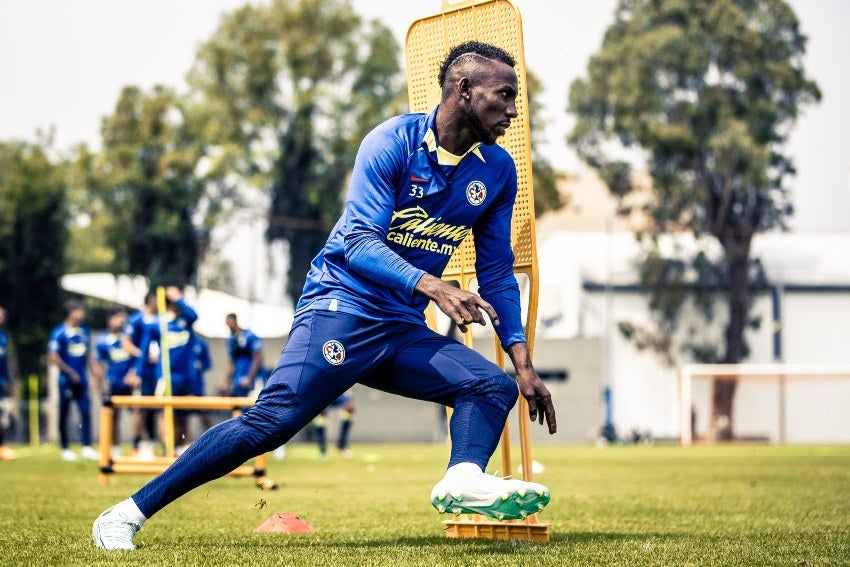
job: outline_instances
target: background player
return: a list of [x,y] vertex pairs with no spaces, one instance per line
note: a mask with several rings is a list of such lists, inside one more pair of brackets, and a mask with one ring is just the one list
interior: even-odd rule
[[[156,368],[159,357],[159,345],[155,342],[148,343],[147,352],[141,352],[142,341],[148,325],[155,323],[157,311],[157,299],[155,293],[150,292],[146,295],[142,308],[129,316],[123,340],[125,349],[137,360],[135,367],[129,372],[138,378],[140,394],[144,396],[151,396],[155,394],[157,376]],[[153,446],[159,438],[157,430],[157,409],[134,409],[134,430],[133,447],[135,455],[144,458],[153,457]],[[143,440],[143,434],[147,434],[147,441]]]
[[[121,308],[114,308],[107,311],[106,322],[106,331],[97,338],[95,349],[95,360],[100,363],[103,368],[109,390],[108,396],[123,395],[132,395],[134,391],[139,385],[139,380],[135,373],[130,375],[130,371],[136,362],[136,358],[125,348],[124,333],[127,323],[127,313]],[[122,413],[121,408],[115,407],[113,413],[113,438],[112,457],[120,456],[120,420]]]
[[[194,371],[192,382],[192,395],[199,396],[205,396],[205,373],[209,371],[212,367],[212,360],[207,341],[195,333],[193,345]],[[208,410],[190,410],[190,413],[198,416],[201,422],[202,431],[209,429],[212,425]]]
[[7,403],[13,394],[13,380],[8,359],[9,345],[8,335],[5,329],[5,325],[7,314],[5,309],[0,305],[0,461],[11,460],[16,458],[15,451],[6,445],[6,432],[10,427],[12,415],[11,408],[7,407]]
[[[194,323],[197,319],[197,313],[184,300],[182,291],[176,286],[167,286],[165,290],[167,308],[165,313],[170,366],[171,396],[191,396],[195,373],[195,357],[193,347],[195,343]],[[182,452],[187,431],[187,412],[183,410],[174,411],[174,425],[175,443],[179,448],[177,452]],[[141,352],[149,352],[151,343],[165,344],[161,339],[158,317],[146,326],[140,349]],[[157,393],[161,394],[165,389],[164,378],[163,359],[160,355],[157,367]],[[144,361],[138,360],[135,372],[142,373]]]
[[[249,458],[287,441],[354,383],[454,407],[451,420],[452,447],[447,471],[431,492],[431,503],[440,511],[478,513],[501,519],[515,519],[540,510],[549,502],[549,491],[542,485],[482,473],[496,447],[509,412],[517,400],[517,389],[528,400],[530,420],[547,421],[550,434],[556,431],[555,413],[550,394],[533,367],[522,326],[519,291],[514,272],[510,239],[513,205],[517,190],[516,168],[508,152],[494,144],[515,117],[518,84],[513,57],[499,48],[470,41],[452,49],[439,69],[442,101],[431,114],[409,114],[392,118],[369,133],[361,144],[350,180],[345,210],[321,252],[314,258],[287,343],[276,367],[256,403],[242,415],[211,428],[170,467],[127,499],[103,512],[93,523],[95,545],[107,549],[134,549],[133,538],[146,519],[189,490],[229,472]],[[426,327],[423,312],[430,299],[464,331],[473,323],[484,324],[488,316],[516,370],[516,380],[471,349]],[[439,278],[456,246],[474,229],[480,295],[453,287]]]
[[320,458],[325,461],[328,457],[327,452],[327,420],[330,409],[340,408],[340,428],[336,443],[336,447],[339,451],[340,455],[345,459],[350,459],[354,456],[349,448],[349,438],[355,410],[353,396],[348,392],[339,397],[331,404],[318,416],[312,422],[313,430],[319,450]]
[[230,336],[227,341],[227,349],[230,362],[221,386],[222,394],[242,397],[251,395],[257,385],[265,380],[266,372],[263,362],[263,340],[249,329],[241,328],[238,323],[237,315],[233,313],[226,315],[225,322],[230,331]]
[[78,457],[70,448],[70,441],[68,431],[68,421],[72,403],[76,405],[80,420],[82,448],[80,454],[84,459],[97,460],[99,455],[91,446],[91,405],[87,371],[92,371],[92,377],[96,380],[95,389],[100,391],[98,369],[94,367],[90,351],[90,333],[87,327],[83,325],[86,317],[86,311],[82,303],[71,299],[64,305],[65,317],[63,323],[56,326],[51,333],[48,345],[48,361],[59,368],[59,418],[58,423],[63,460],[73,461]]

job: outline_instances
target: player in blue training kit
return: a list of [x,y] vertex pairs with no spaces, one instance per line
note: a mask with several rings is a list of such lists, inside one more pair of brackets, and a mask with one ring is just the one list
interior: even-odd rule
[[87,313],[81,302],[70,300],[64,306],[65,316],[64,321],[52,330],[48,345],[48,361],[59,368],[59,433],[63,460],[76,460],[76,454],[70,450],[70,440],[68,432],[68,421],[72,403],[76,405],[79,414],[82,446],[81,457],[97,461],[98,455],[91,446],[91,405],[87,371],[92,370],[93,377],[97,379],[97,369],[93,367],[90,352],[90,331],[83,324]]
[[239,326],[236,314],[230,312],[225,319],[225,323],[231,334],[226,343],[230,363],[221,388],[224,394],[239,397],[249,396],[258,382],[262,384],[266,377],[266,371],[263,364],[263,340],[249,329],[244,329]]
[[6,406],[6,396],[11,394],[13,384],[8,362],[8,354],[9,344],[8,335],[4,327],[7,315],[6,309],[0,306],[0,460],[12,460],[16,458],[14,450],[5,445],[6,431],[10,426],[11,415]]
[[[127,324],[127,313],[121,308],[114,308],[107,312],[106,321],[106,331],[98,337],[95,346],[95,360],[101,364],[105,371],[110,396],[125,396],[132,395],[138,384],[138,378],[130,372],[137,360],[125,347],[124,337],[123,333]],[[120,456],[120,427],[121,409],[116,407],[113,413],[113,438],[112,457]]]
[[336,447],[343,458],[347,460],[353,458],[353,454],[349,448],[349,438],[354,416],[355,408],[353,397],[350,393],[344,393],[334,401],[312,421],[313,433],[319,449],[320,458],[325,461],[328,457],[327,452],[327,418],[328,414],[331,409],[339,408],[340,412],[340,428],[336,443]]
[[[146,519],[186,492],[232,470],[247,459],[284,443],[356,382],[403,396],[441,403],[454,408],[450,424],[452,442],[449,468],[431,492],[431,503],[440,511],[476,513],[503,519],[520,518],[543,508],[549,501],[549,491],[542,485],[482,473],[497,445],[508,414],[520,393],[528,400],[531,420],[547,420],[550,433],[556,432],[555,413],[550,394],[532,366],[521,323],[519,293],[510,242],[512,208],[517,189],[516,169],[509,154],[495,143],[517,115],[515,102],[518,86],[512,56],[493,46],[470,41],[452,49],[440,68],[441,102],[431,114],[409,114],[390,119],[365,136],[356,158],[344,212],[311,266],[286,347],[255,405],[239,417],[224,422],[209,430],[164,472],[127,499],[103,512],[92,525],[96,545],[106,549],[134,549],[133,538]],[[516,382],[500,368],[457,341],[434,332],[425,325],[423,311],[430,299],[462,329],[490,318],[516,369]],[[471,230],[475,236],[480,295],[453,287],[439,279],[452,253]]]
[[[181,290],[175,286],[167,286],[165,290],[167,308],[165,313],[167,333],[166,341],[161,338],[159,316],[146,326],[140,348],[140,352],[149,352],[152,343],[158,343],[163,350],[167,342],[171,387],[171,396],[185,396],[192,395],[196,372],[194,351],[195,337],[193,326],[198,314],[184,300]],[[174,412],[174,427],[176,445],[187,436],[187,411],[180,410]],[[157,394],[162,395],[165,390],[165,381],[166,376],[163,366],[163,357],[160,355],[157,366]],[[136,367],[136,373],[141,374],[145,362],[139,358]]]
[[[160,353],[158,343],[154,342],[149,343],[147,353],[140,350],[147,326],[156,322],[157,300],[155,293],[148,293],[141,309],[131,314],[128,318],[123,340],[125,349],[137,359],[136,368],[131,369],[131,373],[137,377],[141,396],[151,396],[155,394],[157,378],[156,369]],[[134,429],[133,448],[140,456],[153,457],[153,445],[158,438],[156,417],[158,410],[150,409],[139,409],[134,412]],[[147,434],[148,442],[143,442],[143,432]]]
[[[194,372],[192,380],[192,388],[191,395],[198,396],[205,396],[205,373],[212,368],[212,360],[207,342],[195,333],[192,346],[194,362]],[[195,414],[200,418],[202,429],[205,431],[213,425],[207,410],[190,410],[189,414]]]

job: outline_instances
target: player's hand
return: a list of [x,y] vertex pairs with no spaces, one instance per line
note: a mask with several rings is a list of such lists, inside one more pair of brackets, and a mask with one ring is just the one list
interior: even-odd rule
[[542,425],[545,419],[550,434],[554,434],[557,429],[555,410],[552,402],[551,395],[544,383],[535,370],[531,369],[530,372],[526,371],[517,373],[517,380],[521,395],[527,400],[529,408],[529,417],[531,421],[538,421]]
[[130,388],[133,389],[139,388],[141,384],[141,380],[139,378],[136,374],[131,372],[131,373],[124,377],[124,381],[125,385]]
[[175,303],[178,299],[182,298],[183,294],[177,286],[167,286],[165,289],[165,295],[168,300]]
[[531,421],[538,421],[542,425],[545,419],[550,434],[554,434],[557,429],[555,412],[550,393],[534,368],[531,359],[527,343],[523,342],[510,344],[507,350],[515,368],[517,381],[521,395],[527,400],[529,408],[529,417]]
[[425,296],[434,301],[438,308],[457,324],[461,332],[466,332],[469,324],[476,323],[486,325],[485,312],[494,326],[499,326],[499,317],[494,308],[477,294],[454,287],[438,278],[426,273],[420,279],[416,286],[415,291],[420,294]]
[[68,375],[74,383],[79,384],[81,381],[79,374],[77,372],[72,370]]
[[240,386],[244,389],[246,389],[250,388],[251,384],[251,379],[248,377],[243,377],[239,382]]

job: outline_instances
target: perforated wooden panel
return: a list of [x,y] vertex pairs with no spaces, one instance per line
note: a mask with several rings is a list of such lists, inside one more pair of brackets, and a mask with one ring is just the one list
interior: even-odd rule
[[[515,269],[530,268],[535,264],[535,243],[529,121],[527,100],[526,77],[520,15],[515,6],[508,0],[463,1],[456,4],[443,0],[443,11],[439,14],[415,21],[409,29],[406,43],[409,101],[411,112],[430,112],[440,101],[440,88],[437,80],[440,64],[453,46],[471,40],[475,40],[493,44],[511,53],[517,61],[516,70],[519,86],[519,94],[516,102],[518,115],[499,142],[512,156],[516,164],[518,177],[518,196],[515,204],[512,227],[512,241],[515,257]],[[444,273],[444,279],[459,279],[464,287],[474,275],[475,254],[472,234],[465,240],[452,257]]]

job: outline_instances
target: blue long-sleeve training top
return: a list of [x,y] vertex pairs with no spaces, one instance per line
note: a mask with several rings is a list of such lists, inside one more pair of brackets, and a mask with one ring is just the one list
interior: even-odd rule
[[372,320],[392,320],[422,323],[428,299],[413,292],[424,272],[440,278],[451,256],[471,230],[475,236],[476,266],[480,295],[494,307],[501,321],[496,330],[503,347],[526,341],[521,322],[519,291],[513,269],[514,258],[510,241],[513,206],[517,190],[517,172],[512,158],[501,146],[476,144],[463,156],[454,156],[439,146],[434,133],[435,110],[429,114],[404,114],[382,123],[365,137],[357,154],[344,211],[320,253],[314,258],[296,311],[333,308]]

